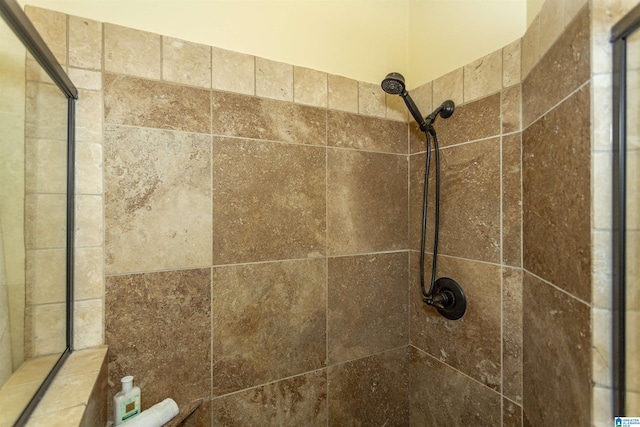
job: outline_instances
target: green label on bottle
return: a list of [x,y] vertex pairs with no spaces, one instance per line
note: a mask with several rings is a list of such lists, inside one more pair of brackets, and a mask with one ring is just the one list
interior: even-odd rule
[[120,403],[120,412],[122,415],[122,421],[127,420],[132,417],[136,416],[140,411],[140,405],[139,396],[135,396],[137,397],[124,400]]

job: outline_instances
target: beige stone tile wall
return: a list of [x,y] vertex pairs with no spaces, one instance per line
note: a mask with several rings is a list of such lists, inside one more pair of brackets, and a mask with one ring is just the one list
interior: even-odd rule
[[[109,379],[114,385],[122,375],[133,374],[143,391],[143,407],[148,407],[170,394],[182,405],[200,397],[206,401],[198,411],[198,421],[208,425],[212,419],[225,423],[284,418],[323,424],[331,416],[338,420],[408,419],[408,378],[396,389],[397,368],[406,377],[408,336],[407,165],[408,136],[406,108],[399,97],[387,97],[379,86],[273,61],[77,17],[55,16],[62,31],[49,30],[65,48],[65,65],[80,91],[77,125],[76,291],[75,348],[109,344]],[[384,371],[377,393],[366,392],[370,376]],[[394,409],[386,415],[366,411],[381,400]],[[254,403],[256,392],[273,402],[270,410]],[[38,8],[34,14],[43,22],[50,13]],[[358,299],[366,300],[359,312],[351,309]],[[326,384],[336,387],[331,401]],[[118,390],[109,386],[109,398]]]
[[[592,285],[591,250],[606,251],[600,241],[592,243],[590,214],[591,199],[589,161],[591,157],[590,85],[583,86],[590,80],[590,14],[585,2],[549,0],[522,39],[431,82],[432,108],[448,98],[459,104],[452,118],[436,122],[444,168],[441,236],[439,273],[462,279],[475,304],[461,321],[448,324],[423,308],[419,291],[412,298],[411,342],[418,352],[449,366],[496,391],[480,393],[490,400],[483,409],[483,420],[501,417],[503,425],[536,425],[553,412],[535,397],[555,393],[562,399],[570,395],[573,409],[564,412],[582,415],[584,424],[590,422],[591,403],[589,391],[591,378],[591,317]],[[558,389],[537,390],[537,373],[548,356],[536,342],[553,343],[563,355],[567,345],[576,356],[567,361],[575,377],[567,382],[558,381]],[[410,224],[416,224],[421,214],[422,197],[412,188],[421,187],[424,179],[424,139],[415,126],[411,125],[410,152]],[[578,315],[569,315],[552,327],[540,326],[560,311],[542,307],[533,310],[536,298],[531,291],[547,287],[561,299],[570,298]],[[418,381],[412,387],[412,417],[420,413],[422,402],[413,399],[414,390],[425,385]],[[417,249],[420,229],[410,227],[410,248]],[[439,407],[448,407],[454,396],[450,394],[434,398]],[[473,352],[466,351],[454,338],[458,329]],[[417,287],[417,253],[412,255],[413,287]],[[475,292],[490,292],[494,285],[498,293],[484,302]],[[552,195],[559,182],[550,171],[562,171],[562,184],[556,197]],[[481,274],[488,260],[497,271],[493,275]],[[608,294],[608,284],[594,281],[593,288]],[[562,208],[562,212],[534,212],[546,206]],[[561,108],[557,105],[582,87],[582,91]],[[472,424],[473,417],[457,413],[462,424]],[[565,331],[561,340],[550,336],[553,328]],[[492,155],[492,137],[497,140],[498,155]],[[601,316],[593,323],[605,334]],[[473,324],[486,323],[481,331],[473,331]],[[572,268],[576,270],[571,277],[560,278]],[[567,369],[552,378],[566,377]],[[429,393],[440,395],[440,385]],[[532,285],[534,278],[543,280],[540,285]],[[449,336],[440,342],[433,335]],[[491,407],[503,410],[492,416]],[[528,278],[523,289],[523,269]],[[572,296],[563,296],[563,285]],[[571,249],[560,249],[567,244],[576,246]],[[558,230],[549,229],[558,220]],[[608,374],[607,369],[599,371],[599,376]],[[538,231],[531,227],[541,221]],[[534,414],[525,419],[523,411]],[[475,309],[483,313],[478,320]],[[495,338],[489,331],[498,331]]]
[[[521,44],[518,40],[463,67],[415,89],[420,107],[435,108],[448,98],[457,104],[452,118],[436,120],[442,166],[440,235],[437,277],[451,277],[460,283],[468,299],[467,314],[459,321],[446,320],[422,302],[419,279],[419,255],[426,147],[424,136],[414,124],[410,124],[409,222],[411,324],[410,392],[411,422],[417,425],[439,425],[453,420],[453,424],[522,425],[523,383],[521,232],[522,225],[521,120],[521,83],[520,78]],[[433,233],[434,185],[430,184],[427,252],[431,251],[431,237]],[[470,401],[461,401],[460,388],[475,396]],[[432,259],[428,254],[426,261],[427,286]],[[424,376],[427,371],[431,374],[441,371],[436,382]],[[429,181],[433,183],[433,168]]]
[[[571,20],[563,22],[558,16],[574,8],[564,8],[563,2],[547,2],[539,14],[540,33],[537,42],[539,50],[534,54],[523,46],[523,73],[525,62],[529,65],[522,86],[523,151],[522,156],[523,192],[523,262],[524,272],[523,295],[523,413],[525,423],[536,425],[552,422],[589,424],[593,421],[590,387],[593,376],[591,366],[592,331],[591,310],[592,299],[591,172],[588,166],[591,162],[591,101],[590,8],[585,4]],[[565,354],[561,364],[556,361],[550,373],[551,382],[538,375],[542,366],[549,367],[554,354]],[[547,405],[550,399],[562,403],[560,412]]]
[[[25,212],[26,281],[25,318],[25,357],[29,358],[59,353],[66,347],[65,331],[66,323],[65,296],[66,272],[65,268],[66,244],[66,147],[67,99],[32,58],[27,58],[25,121],[25,200],[24,204]],[[67,39],[58,35],[67,33],[67,17],[62,14],[48,14],[40,10],[33,10],[32,20],[39,23],[39,29],[63,67],[67,68]],[[40,21],[47,16],[46,24]]]
[[[584,48],[584,25],[573,31],[574,18],[597,20],[599,5],[584,13],[584,1],[550,0],[522,39],[412,91],[425,112],[449,98],[458,104],[453,118],[436,122],[448,179],[444,206],[453,213],[439,272],[461,279],[476,305],[461,322],[448,323],[424,308],[416,291],[416,251],[411,252],[410,306],[412,337],[409,360],[397,349],[409,343],[402,320],[392,320],[397,332],[384,331],[379,341],[360,344],[336,333],[340,299],[349,300],[339,282],[358,271],[357,263],[371,262],[371,268],[385,269],[383,258],[404,258],[409,247],[415,250],[425,146],[414,124],[408,140],[400,135],[408,116],[399,97],[387,96],[375,85],[250,56],[114,26],[86,24],[82,30],[104,39],[104,60],[77,57],[70,70],[98,100],[106,121],[104,135],[113,134],[102,155],[102,135],[87,130],[83,157],[86,177],[105,175],[105,185],[85,184],[86,199],[84,262],[77,263],[85,284],[87,318],[80,322],[88,332],[87,342],[101,340],[103,318],[122,351],[111,359],[114,377],[137,368],[143,378],[150,370],[143,366],[155,357],[170,357],[164,349],[133,356],[109,308],[102,308],[102,266],[88,260],[105,258],[107,279],[122,291],[106,295],[113,307],[126,299],[124,292],[141,292],[159,304],[166,301],[159,280],[147,276],[211,270],[213,292],[210,302],[213,324],[204,343],[213,346],[208,356],[204,348],[195,366],[214,371],[210,389],[181,398],[212,397],[209,416],[220,422],[282,419],[285,408],[275,403],[268,412],[253,405],[255,395],[274,403],[296,393],[306,397],[288,409],[298,418],[322,426],[329,420],[369,419],[354,402],[360,386],[355,379],[382,372],[399,362],[390,377],[412,373],[407,388],[411,402],[393,398],[394,415],[416,422],[434,414],[423,403],[454,409],[460,387],[478,389],[470,408],[452,413],[463,424],[479,413],[493,424],[522,425],[522,406],[537,405],[522,392],[536,383],[523,381],[523,352],[530,375],[541,362],[537,351],[527,355],[525,350],[543,344],[530,335],[552,318],[545,305],[522,321],[523,302],[544,299],[533,294],[542,287],[556,297],[566,295],[558,283],[525,271],[527,287],[522,288],[521,183],[527,176],[521,165],[521,131],[591,78],[589,74],[570,75],[565,95],[545,106],[533,100],[531,90],[521,83],[541,61],[551,57],[565,35]],[[207,357],[216,360],[216,336],[227,339],[226,330],[263,338],[272,330],[294,328],[273,314],[298,306],[300,335],[282,335],[292,348],[314,349],[324,312],[327,362],[316,350],[279,356],[268,379],[245,362],[257,363],[263,356],[244,359],[227,350],[220,352],[222,367],[241,376],[219,379],[223,392],[217,395],[216,363],[207,369]],[[606,230],[594,229],[587,251],[593,251],[593,279],[585,278],[572,303],[579,321],[566,323],[569,338],[556,345],[605,346],[608,305],[593,312],[593,332],[588,332],[591,299],[609,292],[601,279],[607,277]],[[187,171],[171,153],[184,141],[195,141],[204,136],[210,139],[210,155],[190,144],[189,165],[211,155],[210,213],[198,203],[197,188],[184,173],[204,179],[207,170]],[[596,383],[592,405],[580,394],[575,404],[593,414],[592,423],[602,419],[607,385]],[[106,207],[107,218],[89,218],[110,188],[132,192],[112,199],[124,208]],[[594,106],[606,103],[607,79],[596,74],[586,92]],[[247,300],[230,291],[236,287],[246,292],[251,281],[265,283],[265,296],[238,310]],[[301,293],[286,282],[312,284],[326,282],[328,294]],[[590,62],[578,64],[577,70],[601,67],[595,29]],[[581,381],[591,369],[588,349],[576,352]],[[285,279],[307,262],[325,264],[311,269],[312,278]],[[144,211],[169,216],[192,209],[188,216],[145,223]],[[184,304],[200,299],[206,313],[206,277]],[[159,397],[172,377],[144,387]],[[141,226],[128,238],[122,235],[134,230],[116,215],[127,214]],[[102,240],[88,230],[123,239],[120,248]],[[70,36],[75,17],[69,17],[69,49],[90,36]],[[149,148],[163,132],[171,136],[164,149]],[[607,360],[592,369],[594,378],[606,378]],[[367,310],[353,313],[353,336],[365,326],[357,324]],[[467,238],[456,239],[468,231],[464,221],[483,224]],[[215,317],[221,306],[230,311],[222,329]],[[164,323],[163,317],[150,321],[139,327],[150,331]],[[163,230],[162,225],[173,221],[188,225],[182,230]],[[153,134],[154,138],[134,136],[129,147],[117,135]],[[420,377],[426,366],[449,374]],[[177,305],[167,316],[194,316]],[[605,138],[607,129],[595,121],[591,131]],[[438,329],[448,329],[441,344],[431,338]],[[476,360],[468,358],[468,347],[482,349]],[[145,46],[135,58],[130,55],[135,42]],[[211,108],[197,104],[208,92]],[[605,140],[594,137],[593,147],[607,147]],[[211,232],[196,231],[199,224],[210,224]],[[446,393],[442,382],[429,383],[432,378],[447,378]],[[178,239],[179,233],[196,232],[193,238]],[[340,264],[346,273],[330,280]],[[130,267],[118,267],[109,259],[120,259]],[[389,292],[390,308],[400,296]],[[185,279],[185,289],[202,280]],[[162,187],[175,189],[180,194],[168,195]],[[199,245],[212,238],[211,250]],[[141,245],[128,255],[129,243]],[[179,299],[190,293],[169,292]],[[397,277],[390,286],[403,288]],[[579,61],[590,55],[580,49]],[[160,339],[149,348],[163,348]],[[464,198],[471,193],[477,202]]]

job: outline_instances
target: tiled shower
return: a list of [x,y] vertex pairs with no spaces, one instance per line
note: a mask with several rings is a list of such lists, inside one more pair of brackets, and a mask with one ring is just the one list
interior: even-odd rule
[[410,92],[424,113],[447,98],[458,105],[452,118],[435,122],[443,154],[439,276],[450,276],[460,283],[469,297],[468,313],[459,321],[447,321],[422,303],[417,273],[425,146],[419,131],[410,123],[399,97],[386,96],[377,85],[127,28],[33,8],[27,11],[48,41],[68,34],[57,54],[79,89],[79,198],[81,230],[98,231],[78,252],[80,299],[76,313],[78,348],[109,344],[109,397],[119,389],[119,377],[133,374],[142,390],[144,408],[170,396],[183,405],[200,398],[204,401],[191,420],[192,425],[440,425],[534,426],[550,424],[588,425],[591,420],[593,375],[592,344],[591,84],[591,9],[583,2],[566,2],[563,24],[552,41],[533,24],[522,39]]

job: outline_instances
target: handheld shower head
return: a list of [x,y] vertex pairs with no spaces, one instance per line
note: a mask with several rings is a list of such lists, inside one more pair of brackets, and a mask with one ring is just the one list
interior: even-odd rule
[[382,89],[387,93],[393,95],[399,95],[405,91],[405,86],[404,77],[398,73],[392,72],[387,75],[381,84]]
[[400,73],[392,72],[387,75],[381,84],[382,89],[387,93],[394,95],[400,95],[403,99],[407,107],[422,131],[427,130],[427,124],[425,121],[418,108],[406,90],[404,77]]

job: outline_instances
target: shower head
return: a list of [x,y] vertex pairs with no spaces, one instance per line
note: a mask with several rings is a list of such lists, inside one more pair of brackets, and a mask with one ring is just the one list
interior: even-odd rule
[[404,77],[400,73],[392,72],[387,75],[381,84],[382,89],[387,93],[393,95],[400,95],[403,99],[407,107],[422,131],[427,131],[427,124],[425,121],[418,108],[406,90]]
[[405,92],[405,85],[404,78],[401,74],[394,72],[388,74],[382,82],[381,85],[382,88],[386,93],[394,95],[399,95]]

